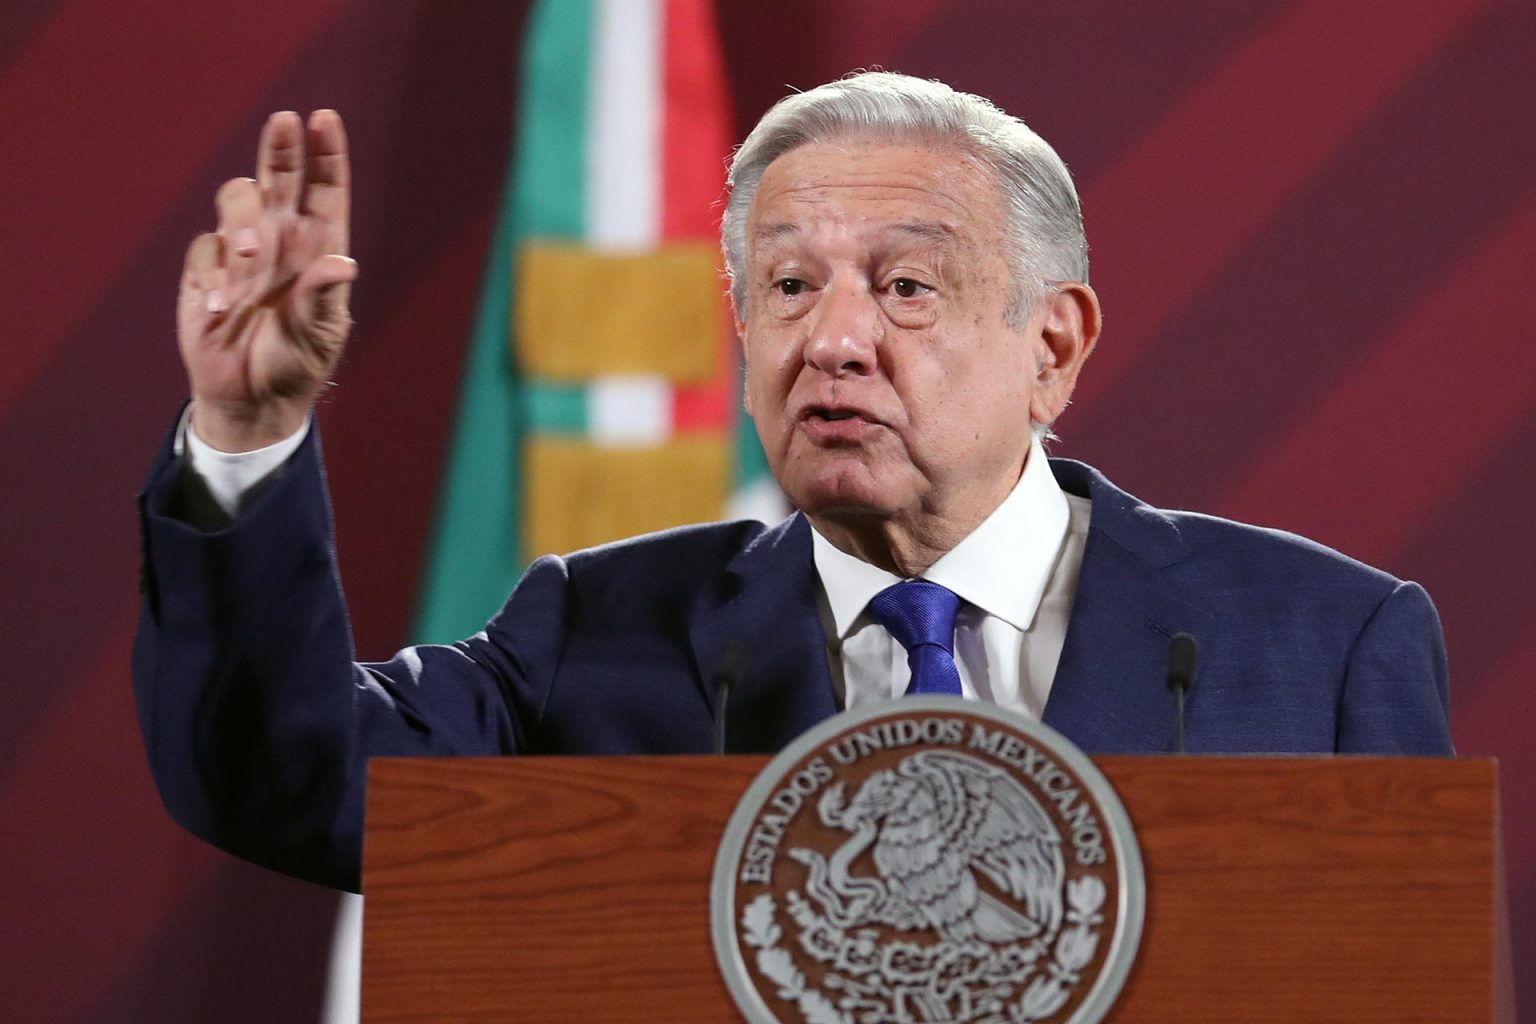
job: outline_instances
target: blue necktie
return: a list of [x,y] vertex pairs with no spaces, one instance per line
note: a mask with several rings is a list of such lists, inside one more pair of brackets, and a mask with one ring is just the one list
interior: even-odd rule
[[870,612],[907,651],[912,678],[906,695],[929,694],[962,695],[961,681],[953,656],[954,623],[960,600],[954,592],[923,579],[894,584],[874,596],[869,605]]

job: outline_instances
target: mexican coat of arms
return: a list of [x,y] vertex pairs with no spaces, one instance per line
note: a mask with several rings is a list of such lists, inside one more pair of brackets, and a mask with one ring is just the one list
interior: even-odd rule
[[715,870],[713,929],[717,955],[733,995],[749,1021],[818,1024],[1021,1024],[1096,1021],[1107,1011],[1128,970],[1140,933],[1143,887],[1139,855],[1123,810],[1105,780],[1082,754],[1049,729],[990,708],[949,698],[910,698],[884,708],[844,714],[813,730],[772,762],[742,800],[721,847]]

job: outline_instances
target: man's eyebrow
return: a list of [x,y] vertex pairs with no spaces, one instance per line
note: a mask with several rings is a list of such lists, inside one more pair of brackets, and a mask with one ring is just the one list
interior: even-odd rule
[[760,224],[752,234],[751,242],[754,249],[760,249],[791,235],[802,233],[804,229],[802,225],[789,221]]
[[934,221],[905,221],[890,225],[891,230],[937,245],[948,246],[955,242],[955,232],[950,226]]

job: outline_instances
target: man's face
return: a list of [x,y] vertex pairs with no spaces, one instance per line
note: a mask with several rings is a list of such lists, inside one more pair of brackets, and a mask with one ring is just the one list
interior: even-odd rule
[[1007,321],[1015,287],[1004,252],[1004,202],[989,171],[964,151],[894,143],[804,145],[776,159],[765,171],[747,222],[746,307],[741,325],[746,361],[746,402],[776,478],[794,503],[809,513],[835,518],[937,516],[975,524],[995,507],[1016,483],[1029,448],[1031,414],[1048,423],[1061,409],[1036,383],[1037,361],[1052,355],[1042,344],[1039,315],[1014,328]]

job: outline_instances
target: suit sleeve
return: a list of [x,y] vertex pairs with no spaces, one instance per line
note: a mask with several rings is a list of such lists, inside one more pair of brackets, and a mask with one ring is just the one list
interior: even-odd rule
[[[144,551],[143,606],[132,659],[136,702],[152,771],[168,811],[191,832],[237,855],[294,876],[341,888],[358,889],[366,761],[373,755],[491,755],[515,752],[538,714],[557,656],[566,599],[564,564],[552,558],[532,568],[489,630],[456,645],[409,648],[383,664],[356,664],[336,562],[330,511],[315,431],[281,472],[228,528],[205,533],[178,516],[180,464],[164,445],[140,499]],[[532,644],[516,645],[506,627],[513,622]]]
[[1350,651],[1338,720],[1337,751],[1355,753],[1450,756],[1454,753],[1448,726],[1448,673],[1441,622],[1427,593],[1416,583],[1400,581],[1368,618]]

